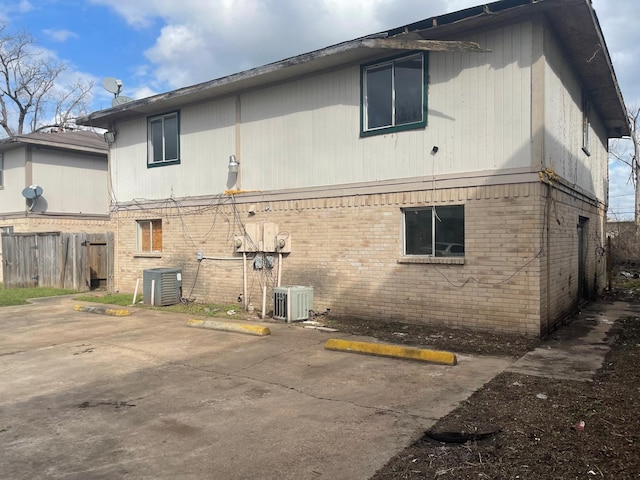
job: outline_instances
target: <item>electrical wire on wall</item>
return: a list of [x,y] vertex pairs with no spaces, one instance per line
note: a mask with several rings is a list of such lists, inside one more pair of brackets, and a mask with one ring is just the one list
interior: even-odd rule
[[540,229],[540,247],[538,251],[522,265],[514,270],[514,271],[502,280],[495,282],[482,281],[475,277],[469,277],[460,283],[456,283],[450,279],[447,275],[434,265],[434,270],[443,277],[446,282],[450,285],[457,288],[462,288],[472,282],[479,285],[490,286],[498,286],[506,284],[510,281],[523,270],[532,264],[535,260],[539,258],[545,250],[544,245],[545,244],[544,235],[547,223],[547,212],[549,203],[551,200],[549,195],[545,199],[545,205],[542,225],[546,226]]

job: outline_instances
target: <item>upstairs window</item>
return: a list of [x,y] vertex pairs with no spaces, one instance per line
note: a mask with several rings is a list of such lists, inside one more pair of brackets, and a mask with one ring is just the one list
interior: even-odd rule
[[162,252],[162,220],[158,219],[156,220],[137,220],[137,251],[141,253],[147,253]]
[[361,135],[364,136],[391,131],[417,128],[426,126],[427,100],[427,90],[426,86],[427,72],[427,58],[424,53],[394,58],[373,64],[363,65],[361,69]]
[[179,112],[172,112],[161,115],[148,118],[148,167],[179,163],[180,162],[179,151]]
[[465,253],[464,212],[464,206],[449,206],[407,209],[403,210],[404,218],[404,255],[414,255],[444,257],[464,257]]

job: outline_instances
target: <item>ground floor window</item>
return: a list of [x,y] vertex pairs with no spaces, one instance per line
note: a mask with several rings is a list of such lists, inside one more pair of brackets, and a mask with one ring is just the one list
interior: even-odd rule
[[427,207],[403,209],[404,229],[404,255],[415,255],[445,257],[464,257],[465,250],[464,217],[464,205],[456,206]]
[[137,220],[137,248],[138,252],[144,252],[148,253],[155,252],[162,252],[162,220],[156,219],[158,220]]

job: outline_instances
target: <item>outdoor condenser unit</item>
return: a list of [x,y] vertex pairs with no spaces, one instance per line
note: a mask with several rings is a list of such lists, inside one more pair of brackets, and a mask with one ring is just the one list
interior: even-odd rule
[[182,276],[181,269],[173,268],[155,268],[143,270],[143,302],[148,305],[163,306],[176,304],[181,301],[182,293]]
[[309,311],[313,306],[313,288],[305,286],[283,286],[274,288],[274,308],[273,319],[284,320],[288,322],[308,320],[309,316]]

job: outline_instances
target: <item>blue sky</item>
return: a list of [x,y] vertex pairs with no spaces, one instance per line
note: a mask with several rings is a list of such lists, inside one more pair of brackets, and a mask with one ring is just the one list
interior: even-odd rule
[[[109,108],[113,96],[102,88],[102,77],[115,77],[123,81],[122,95],[140,98],[219,77],[367,34],[482,3],[478,0],[141,0],[40,0],[0,1],[0,17],[10,31],[27,30],[49,54],[69,65],[64,77],[69,80],[80,78],[94,82],[93,110]],[[640,3],[636,0],[591,0],[597,13],[626,103],[630,106],[640,106],[640,66]],[[621,219],[633,214],[633,187],[628,181],[629,169],[619,162],[610,163],[610,212]]]

